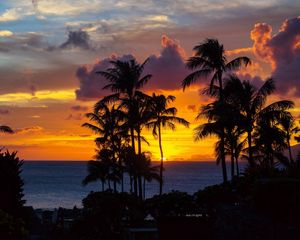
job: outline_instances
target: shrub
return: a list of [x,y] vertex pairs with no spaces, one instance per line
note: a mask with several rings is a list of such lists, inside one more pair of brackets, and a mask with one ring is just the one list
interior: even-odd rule
[[156,219],[160,217],[171,216],[183,216],[190,213],[194,213],[196,212],[195,205],[193,199],[193,197],[185,192],[173,191],[172,192],[163,194],[161,196],[157,195],[152,198],[146,200],[146,205],[149,212]]
[[0,152],[0,209],[6,212],[14,215],[19,213],[20,210],[26,201],[22,199],[24,195],[23,192],[23,187],[24,183],[20,175],[22,170],[23,161],[17,157],[17,152],[11,152],[5,151],[7,152]]

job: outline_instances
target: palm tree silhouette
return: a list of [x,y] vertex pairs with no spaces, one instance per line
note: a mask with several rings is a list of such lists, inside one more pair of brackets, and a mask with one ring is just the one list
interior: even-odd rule
[[[140,123],[136,120],[139,118],[136,114],[138,113],[136,105],[138,100],[137,100],[140,96],[144,96],[146,95],[139,90],[151,79],[152,75],[148,74],[144,75],[143,74],[144,67],[148,60],[147,58],[141,65],[134,59],[133,59],[129,61],[121,61],[119,60],[110,62],[112,66],[105,71],[101,71],[97,72],[106,78],[110,83],[106,85],[103,89],[109,89],[114,93],[104,98],[99,102],[106,103],[115,101],[119,101],[121,108],[125,109],[126,113],[127,121],[127,126],[130,132],[131,140],[131,146],[136,154],[135,147],[135,130],[138,130],[137,134],[140,134],[139,129]],[[142,198],[142,182],[140,176],[134,176],[134,185],[135,193],[139,192],[140,197]],[[138,151],[141,152],[141,141],[142,137],[138,136]]]
[[94,160],[92,160],[88,162],[88,167],[87,165],[88,170],[88,174],[84,179],[82,182],[82,183],[84,186],[92,182],[94,182],[100,180],[102,185],[102,191],[106,190],[105,189],[105,185],[107,178],[108,172],[108,168],[103,162]]
[[[184,89],[189,86],[200,78],[205,77],[212,76],[210,84],[210,90],[212,91],[217,81],[219,92],[218,96],[222,104],[223,100],[223,74],[229,71],[233,71],[238,69],[243,65],[247,66],[250,62],[250,59],[247,57],[239,57],[232,60],[228,62],[225,52],[224,46],[219,43],[217,39],[206,39],[205,41],[194,47],[195,56],[188,59],[187,66],[189,69],[194,70],[200,68],[187,76],[182,83],[183,90]],[[222,154],[221,159],[224,183],[227,181],[227,175],[225,157],[225,136],[223,127],[221,126],[221,131],[219,135],[220,139],[220,146]]]
[[[90,129],[94,132],[100,136],[95,139],[95,141],[99,149],[95,157],[98,160],[102,161],[102,165],[94,162],[89,162],[88,167],[89,175],[86,179],[86,183],[90,178],[91,180],[95,179],[95,171],[98,170],[98,175],[104,177],[108,180],[109,186],[112,180],[114,184],[114,189],[116,192],[116,183],[119,182],[120,174],[122,177],[122,190],[123,188],[123,183],[122,162],[118,162],[119,156],[121,149],[123,140],[127,141],[125,132],[123,129],[124,114],[119,108],[114,105],[110,107],[105,104],[101,103],[97,103],[94,108],[94,112],[85,114],[89,119],[96,124],[88,123],[84,123],[82,126]],[[104,183],[100,176],[96,179],[100,179]],[[104,171],[106,168],[106,172]]]
[[[106,78],[110,83],[106,85],[103,89],[109,89],[115,93],[106,97],[101,100],[102,104],[104,102],[119,101],[120,99],[122,103],[122,107],[126,108],[129,116],[133,116],[134,112],[134,100],[136,97],[137,93],[143,94],[139,91],[148,81],[153,76],[149,74],[142,76],[145,64],[147,63],[148,59],[147,59],[141,64],[137,63],[135,59],[128,61],[122,61],[118,60],[109,62],[114,67],[109,68],[105,71],[100,71],[96,73],[98,73]],[[131,141],[131,145],[135,151],[135,148],[134,123],[130,123]]]
[[154,180],[160,182],[161,180],[161,178],[159,172],[159,166],[152,166],[151,159],[151,154],[148,152],[143,152],[141,155],[139,162],[139,168],[140,174],[143,178],[143,197],[145,200],[146,194],[146,182],[151,182]]
[[291,141],[292,136],[300,131],[300,128],[295,125],[295,119],[291,116],[286,117],[288,118],[281,118],[280,122],[282,126],[284,131],[285,131],[285,140],[286,138],[289,154],[289,159],[292,164],[294,161],[292,154],[290,141]]
[[270,95],[274,92],[276,88],[273,79],[270,78],[265,81],[263,85],[259,88],[256,87],[247,80],[242,81],[236,76],[231,76],[226,83],[227,92],[229,92],[231,96],[227,96],[234,105],[240,108],[240,115],[241,123],[245,129],[247,133],[248,149],[248,159],[250,166],[254,167],[255,163],[253,154],[252,137],[253,131],[257,122],[263,123],[264,127],[268,128],[268,124],[264,124],[262,120],[265,118],[269,118],[269,121],[276,120],[278,121],[283,115],[281,114],[285,113],[286,118],[288,114],[286,111],[294,106],[293,102],[285,100],[279,101],[273,103],[268,106],[265,106],[267,98]]
[[164,157],[163,153],[162,142],[161,132],[162,128],[168,128],[174,131],[176,127],[175,124],[180,124],[186,127],[189,127],[189,122],[182,118],[176,116],[177,112],[177,108],[173,107],[168,108],[168,104],[175,101],[175,97],[171,95],[167,96],[161,95],[157,95],[153,93],[151,101],[151,114],[152,112],[151,120],[146,124],[147,128],[152,129],[153,136],[158,139],[159,146],[160,152],[160,186],[159,191],[160,195],[162,194],[163,182],[163,161]]

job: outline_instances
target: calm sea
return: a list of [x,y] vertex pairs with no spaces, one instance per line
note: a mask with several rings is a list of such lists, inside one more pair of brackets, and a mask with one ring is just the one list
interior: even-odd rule
[[[100,182],[93,183],[87,186],[82,186],[81,181],[87,175],[86,162],[70,161],[24,161],[22,176],[25,182],[24,190],[25,192],[26,205],[32,206],[35,208],[55,208],[60,207],[71,208],[75,206],[81,207],[81,200],[91,191],[96,191],[100,190],[101,186]],[[210,185],[217,184],[222,182],[222,175],[220,166],[216,166],[215,162],[166,162],[165,167],[165,180],[164,191],[167,192],[173,190],[185,191],[189,193],[193,193],[198,190]],[[147,197],[152,196],[158,192],[158,185],[155,181],[146,185],[146,193]]]

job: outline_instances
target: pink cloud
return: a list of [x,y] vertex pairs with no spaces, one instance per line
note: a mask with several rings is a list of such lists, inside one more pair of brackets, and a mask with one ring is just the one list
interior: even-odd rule
[[298,96],[300,96],[300,57],[300,17],[295,18],[284,21],[278,33],[272,36],[272,29],[270,25],[266,24],[256,24],[250,35],[254,41],[254,51],[258,56],[271,63],[272,67],[272,75],[277,84],[277,88],[280,93],[286,94],[290,92]]
[[[163,34],[161,44],[162,48],[159,55],[151,55],[147,64],[144,70],[144,74],[152,74],[152,78],[145,87],[145,90],[154,90],[158,89],[165,90],[169,90],[181,88],[181,82],[188,73],[188,71],[185,66],[185,52],[178,42],[164,35]],[[119,56],[113,55],[100,61],[99,61],[90,68],[83,66],[77,69],[77,79],[79,80],[80,86],[76,91],[77,100],[88,100],[97,99],[109,93],[102,89],[107,83],[107,80],[95,72],[100,71],[104,71],[110,67],[110,60],[128,60],[135,57],[131,54],[127,55]]]

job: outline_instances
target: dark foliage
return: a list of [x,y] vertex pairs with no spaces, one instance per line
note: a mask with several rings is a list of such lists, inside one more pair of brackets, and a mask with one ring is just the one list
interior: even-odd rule
[[7,152],[0,152],[0,209],[8,213],[15,215],[19,214],[21,209],[25,202],[23,199],[24,194],[23,193],[23,187],[24,183],[20,175],[22,170],[23,161],[17,157],[17,152],[11,152],[5,151]]
[[143,204],[136,196],[126,193],[116,193],[109,191],[103,192],[91,192],[83,201],[83,216],[76,220],[72,228],[71,239],[82,239],[86,240],[88,239],[95,240],[99,239],[104,240],[113,240],[122,239],[123,229],[124,226],[138,226],[143,220],[145,216]]
[[184,192],[174,191],[160,195],[161,196],[157,195],[152,198],[146,200],[146,203],[147,209],[152,216],[156,219],[161,218],[159,217],[174,216],[183,216],[187,214],[195,213],[197,211],[194,204],[193,197],[190,195]]
[[271,179],[258,181],[254,186],[253,191],[251,195],[254,206],[256,207],[258,211],[268,215],[274,220],[287,221],[294,222],[298,217],[300,213],[300,204],[299,206],[300,198],[300,179],[278,178],[276,179]]
[[25,227],[25,225],[24,221],[20,218],[15,217],[4,212],[5,211],[0,210],[0,239],[7,240],[20,240],[25,239],[28,235],[28,233]]

